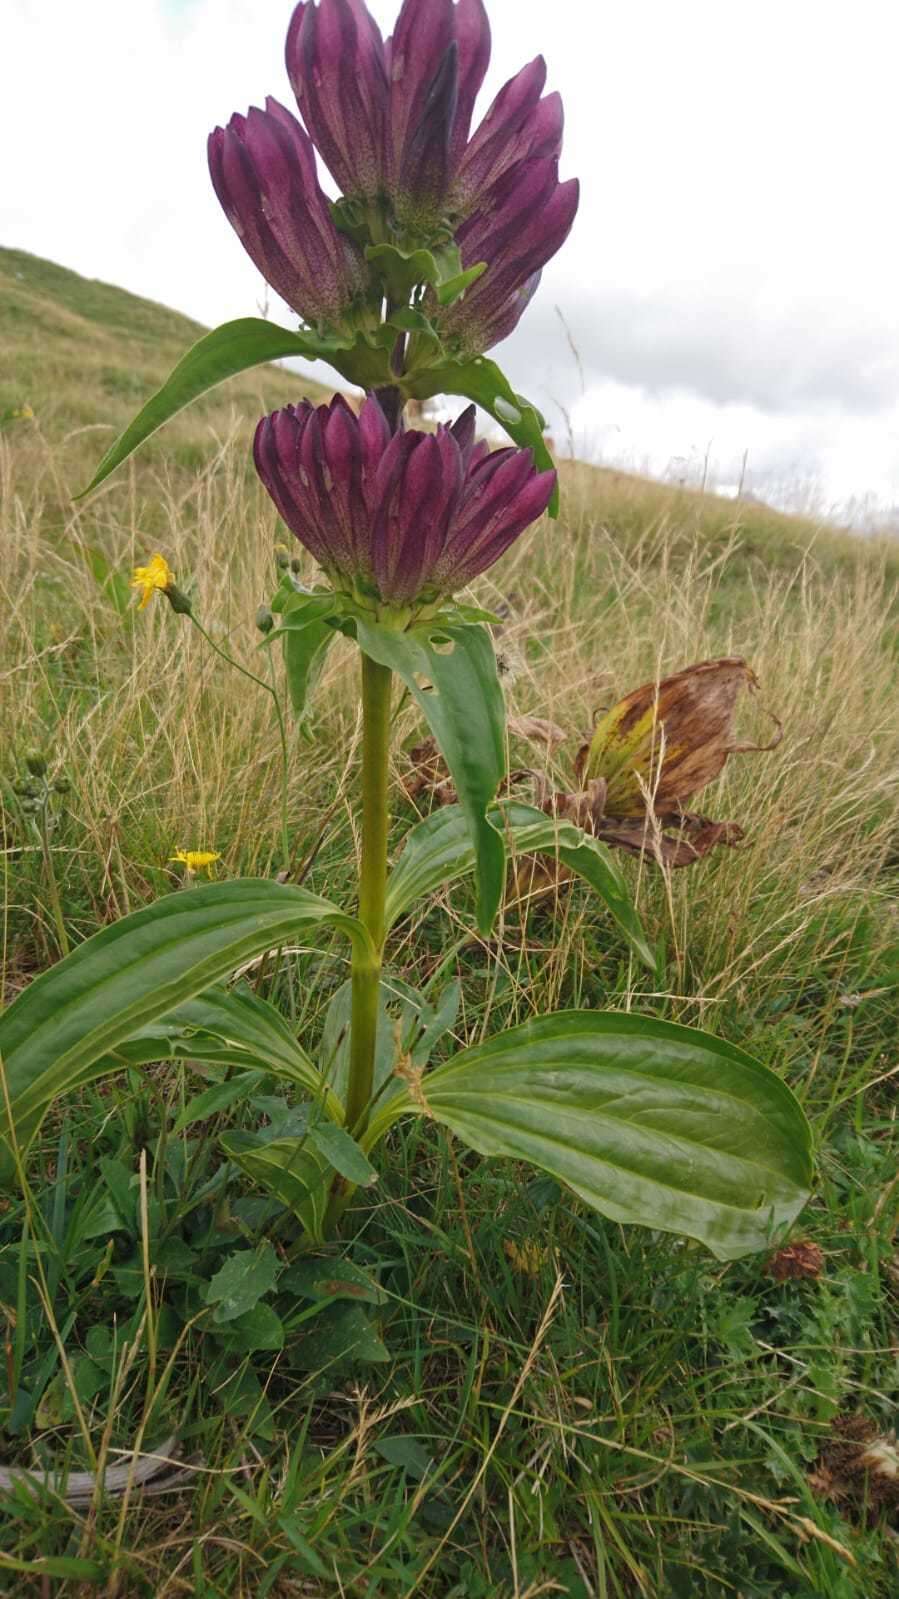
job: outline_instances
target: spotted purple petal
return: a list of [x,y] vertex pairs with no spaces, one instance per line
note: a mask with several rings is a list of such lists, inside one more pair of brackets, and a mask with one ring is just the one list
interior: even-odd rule
[[530,451],[510,448],[491,453],[474,442],[474,413],[470,409],[451,427],[439,426],[433,434],[412,430],[391,434],[376,399],[368,397],[358,417],[341,395],[327,405],[315,408],[306,401],[263,418],[257,429],[253,451],[258,473],[283,519],[337,585],[389,606],[412,607],[450,594],[487,568],[547,506],[556,480],[554,472],[536,473]]

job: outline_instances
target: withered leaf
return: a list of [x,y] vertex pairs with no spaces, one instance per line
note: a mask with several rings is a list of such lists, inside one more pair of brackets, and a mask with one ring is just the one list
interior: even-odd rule
[[530,715],[510,716],[507,723],[509,735],[538,743],[545,743],[551,752],[567,738],[566,731],[557,724],[549,720]]
[[575,772],[584,787],[589,780],[602,779],[607,783],[606,815],[615,818],[644,817],[647,793],[651,794],[656,816],[681,816],[689,800],[719,774],[731,754],[774,748],[782,736],[779,722],[774,740],[768,745],[735,742],[733,728],[736,703],[742,688],[757,689],[757,678],[744,659],[732,657],[698,663],[660,681],[648,682],[625,697],[597,723],[592,739],[579,750]]

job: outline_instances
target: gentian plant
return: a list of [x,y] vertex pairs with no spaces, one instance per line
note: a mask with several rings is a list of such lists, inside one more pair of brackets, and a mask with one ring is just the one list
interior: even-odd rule
[[[166,419],[213,384],[256,363],[295,354],[325,361],[367,395],[358,410],[342,395],[318,408],[303,400],[259,421],[253,450],[258,473],[284,522],[320,565],[321,582],[304,589],[287,566],[261,626],[263,651],[282,646],[295,714],[300,719],[326,649],[341,636],[357,648],[362,672],[361,853],[357,902],[348,909],[284,880],[195,881],[99,932],[34,981],[0,1019],[7,1169],[18,1169],[47,1108],[60,1093],[122,1068],[177,1057],[282,1077],[300,1103],[289,1137],[226,1136],[226,1156],[297,1218],[297,1247],[314,1247],[334,1232],[356,1186],[375,1180],[375,1148],[402,1117],[429,1117],[486,1156],[532,1161],[605,1216],[694,1237],[724,1260],[764,1247],[790,1224],[808,1197],[811,1135],[796,1100],[778,1075],[719,1037],[638,1014],[569,1011],[535,1017],[429,1067],[430,1051],[452,1021],[407,990],[406,1022],[392,1026],[389,997],[403,989],[383,966],[391,931],[422,897],[473,875],[480,934],[491,935],[503,895],[509,854],[542,852],[585,880],[607,908],[637,961],[659,970],[622,876],[601,839],[558,811],[508,798],[504,701],[487,615],[465,602],[463,590],[545,511],[556,514],[557,484],[538,413],[484,353],[513,329],[576,216],[578,184],[558,179],[563,114],[538,58],[506,84],[472,134],[473,107],[489,61],[490,35],[482,0],[404,0],[393,37],[384,42],[362,0],[308,0],[296,7],[287,36],[287,69],[304,125],[274,99],[212,132],[208,156],[215,195],[255,265],[301,321],[295,331],[243,318],[202,337],[102,460],[93,489]],[[226,985],[241,964],[325,926],[346,937],[352,978],[332,1003],[318,1060],[268,1003]],[[447,765],[457,800],[409,828],[390,871],[388,758],[396,680],[416,704]],[[403,425],[406,402],[440,394],[473,402],[452,425],[417,431]],[[145,604],[157,590],[188,619],[193,606],[160,556],[135,576]],[[496,450],[475,439],[475,405],[508,432],[510,446]],[[658,697],[641,702],[641,736],[657,727]],[[332,203],[318,181],[319,156],[343,193]],[[619,756],[602,748],[604,781]]]

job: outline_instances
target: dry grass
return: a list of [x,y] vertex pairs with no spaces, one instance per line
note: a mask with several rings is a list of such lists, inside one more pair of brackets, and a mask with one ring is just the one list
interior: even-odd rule
[[[894,584],[889,552],[792,524],[793,558],[766,563],[757,531],[732,507],[681,497],[617,475],[568,469],[563,520],[537,528],[481,585],[477,596],[506,616],[500,639],[511,709],[550,717],[571,731],[556,768],[560,777],[597,710],[648,678],[717,654],[744,654],[762,678],[761,704],[774,710],[787,731],[778,751],[734,760],[702,803],[711,814],[739,820],[749,833],[746,845],[664,882],[654,866],[632,871],[651,927],[667,936],[677,984],[698,1020],[727,997],[778,991],[797,956],[839,980],[840,955],[862,910],[893,937],[893,910],[876,885],[895,842],[899,733],[896,692]],[[179,846],[218,848],[229,871],[270,870],[277,831],[280,757],[269,697],[215,660],[192,629],[158,600],[146,613],[121,615],[92,572],[88,551],[99,549],[117,573],[126,574],[158,545],[195,595],[198,614],[230,651],[257,673],[267,668],[252,617],[275,583],[276,516],[247,468],[246,425],[234,416],[208,440],[206,466],[183,476],[140,465],[83,508],[68,504],[58,526],[46,506],[65,506],[66,463],[86,454],[83,434],[54,449],[42,436],[40,420],[0,443],[0,516],[4,530],[3,605],[9,620],[4,649],[1,736],[10,753],[42,744],[73,784],[63,872],[81,933],[164,885],[167,857]],[[341,644],[333,653],[320,691],[313,742],[295,739],[290,778],[290,816],[296,852],[303,855],[335,801],[329,866],[349,860],[354,807],[352,759],[358,721],[349,649]],[[578,958],[579,928],[573,924],[560,944],[557,988]],[[770,726],[759,705],[744,706],[744,730],[764,738]],[[401,731],[412,734],[417,723],[404,712]],[[515,760],[542,758],[523,746]]]

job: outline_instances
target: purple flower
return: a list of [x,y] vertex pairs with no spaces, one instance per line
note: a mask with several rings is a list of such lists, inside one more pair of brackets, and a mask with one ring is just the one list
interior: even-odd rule
[[539,56],[526,66],[500,90],[462,155],[455,183],[456,202],[463,214],[468,214],[483,196],[508,172],[524,161],[560,156],[564,122],[561,98],[557,93],[541,98],[546,76],[545,60]]
[[302,0],[293,13],[286,41],[286,69],[304,121],[319,152],[346,197],[374,197],[383,185],[385,131],[389,90],[384,45],[380,32],[362,0],[324,0],[318,5]]
[[311,324],[340,325],[353,301],[366,294],[368,275],[360,250],[334,227],[328,200],[318,184],[313,144],[294,117],[274,99],[267,98],[265,112],[252,107],[247,116],[233,115],[226,129],[216,128],[208,140],[209,167],[215,191],[230,222],[260,272],[286,303]]
[[507,169],[468,220],[460,227],[457,237],[464,269],[485,260],[489,268],[466,292],[464,297],[442,311],[432,304],[429,312],[438,321],[441,335],[461,354],[475,354],[490,348],[511,333],[538,286],[542,268],[562,245],[574,221],[579,199],[579,181],[558,182],[558,160],[547,155]]
[[337,587],[397,607],[431,603],[459,589],[491,565],[547,507],[555,485],[554,471],[536,472],[531,450],[508,448],[491,453],[485,443],[475,444],[475,410],[471,406],[456,423],[430,433],[407,431],[392,434],[376,397],[368,397],[357,416],[341,395],[318,409],[305,400],[261,420],[253,444],[257,471],[287,525],[315,557]]
[[560,155],[563,113],[558,95],[542,96],[547,69],[541,56],[520,71],[499,93],[473,136],[469,138],[473,107],[490,59],[490,29],[482,0],[403,0],[393,36],[385,42],[362,0],[300,0],[289,27],[286,50],[287,71],[308,131],[345,196],[372,204],[389,199],[400,227],[424,237],[446,221],[470,215],[484,196],[508,172],[534,160]]

